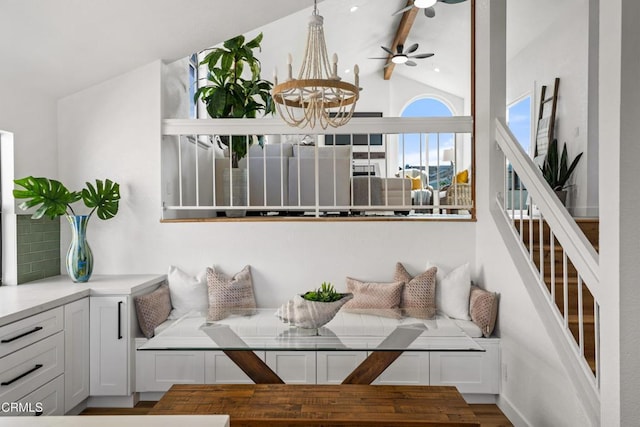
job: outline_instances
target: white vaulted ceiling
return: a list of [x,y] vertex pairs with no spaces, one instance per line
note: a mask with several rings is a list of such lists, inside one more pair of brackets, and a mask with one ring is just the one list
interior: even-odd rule
[[56,98],[67,95],[157,59],[171,60],[186,56],[191,52],[213,45],[228,38],[278,19],[311,4],[297,0],[244,0],[240,1],[210,0],[0,0],[0,81],[17,87],[28,86]]
[[[277,66],[283,76],[287,52],[292,52],[296,60],[300,61],[306,35],[306,24],[313,0],[187,0],[0,0],[0,83],[17,87],[28,86],[49,96],[59,98],[103,81],[157,59],[171,60],[180,58],[236,35],[258,29],[277,28],[263,44],[265,78],[271,78],[271,68]],[[420,43],[419,52],[435,52],[435,57],[418,61],[418,67],[396,66],[394,73],[464,97],[469,94],[470,1],[451,6],[440,2],[436,4],[437,17],[430,19],[419,13],[405,45]],[[383,60],[367,59],[385,55],[380,46],[390,47],[401,15],[391,16],[393,12],[406,5],[406,0],[325,0],[319,3],[320,13],[324,16],[329,54],[337,52],[340,58],[340,74],[357,62],[363,74],[382,74]],[[542,31],[554,22],[553,0],[509,0],[509,23],[528,22],[535,16],[535,25],[512,25],[508,36],[510,53],[517,52],[520,46],[536,37],[535,31]],[[354,14],[349,11],[354,4],[360,8]],[[560,3],[575,3],[575,0],[566,0]],[[440,68],[441,73],[434,73],[434,67]]]

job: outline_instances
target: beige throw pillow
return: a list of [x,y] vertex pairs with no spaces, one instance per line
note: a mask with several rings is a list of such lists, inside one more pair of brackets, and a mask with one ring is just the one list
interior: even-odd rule
[[163,285],[154,291],[148,294],[134,297],[134,302],[139,326],[145,337],[150,338],[154,336],[155,328],[165,321],[168,317],[172,309],[169,288],[167,285]]
[[400,281],[388,283],[376,282],[364,282],[353,278],[347,277],[346,282],[348,292],[354,295],[353,299],[347,302],[343,307],[343,309],[354,312],[397,318],[401,318],[400,306],[402,291],[404,282]]
[[245,314],[248,309],[255,309],[256,305],[253,288],[250,266],[247,265],[239,272],[232,277],[228,276],[222,272],[212,268],[207,268],[207,276],[209,308],[208,320],[220,320],[232,314]]
[[476,286],[471,286],[470,297],[470,313],[472,321],[481,329],[484,337],[489,337],[494,330],[497,315],[498,297],[496,293],[486,291]]
[[404,315],[412,317],[426,319],[431,318],[435,315],[436,303],[436,281],[437,267],[433,267],[414,277],[409,274],[401,262],[397,262],[394,276],[394,280],[405,282],[401,296],[401,302],[400,306]]

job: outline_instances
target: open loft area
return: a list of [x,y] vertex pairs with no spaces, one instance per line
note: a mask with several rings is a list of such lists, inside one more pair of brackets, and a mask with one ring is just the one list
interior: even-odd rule
[[[275,108],[255,114],[261,120],[251,124],[243,136],[221,133],[201,135],[181,121],[182,134],[163,134],[163,219],[228,217],[232,216],[271,217],[328,217],[428,219],[466,219],[475,218],[474,117],[474,39],[471,34],[474,2],[441,2],[429,8],[401,7],[394,3],[359,2],[356,6],[333,0],[320,1],[317,12],[322,16],[328,56],[334,52],[336,78],[353,82],[355,69],[361,91],[353,112],[354,122],[361,123],[367,133],[352,134],[343,126],[324,129],[285,127],[276,135],[260,130],[269,120],[284,121],[286,114]],[[583,156],[569,180],[561,185],[563,202],[575,216],[597,216],[597,167],[586,168],[597,165],[597,144],[591,123],[598,119],[593,110],[580,107],[581,97],[593,97],[589,82],[597,77],[588,68],[589,45],[576,46],[576,37],[588,37],[588,8],[583,8],[571,23],[572,38],[564,38],[567,28],[554,25],[573,8],[551,3],[545,8],[518,1],[510,3],[508,33],[507,122],[525,151],[542,170],[547,147],[555,137],[568,146],[569,158]],[[272,85],[301,78],[308,21],[314,6],[309,7],[243,34],[244,43],[260,39],[254,48],[261,79]],[[222,61],[211,62],[211,51],[228,48],[221,43],[166,65],[165,84],[174,89],[165,100],[165,128],[172,128],[171,119],[203,119],[244,116],[211,107],[210,99],[198,92],[215,85],[214,71],[222,68]],[[388,132],[388,118],[414,118],[450,120],[449,130],[435,131],[426,120],[418,133]],[[536,215],[526,189],[509,184],[503,196],[511,199],[512,216]],[[227,147],[229,138],[243,146],[239,165]],[[455,121],[463,117],[471,121],[470,131],[457,132]],[[541,62],[539,57],[567,57],[573,61]],[[528,25],[522,20],[535,15],[540,25]],[[306,161],[295,162],[300,145]],[[552,48],[542,52],[550,39],[556,40]],[[376,33],[367,29],[371,22],[377,23]],[[541,103],[554,96],[554,103]],[[371,126],[382,129],[371,133]],[[282,149],[273,146],[284,142]],[[318,157],[318,174],[314,169]]]
[[[227,65],[220,55],[252,47],[260,70],[259,79],[272,87],[279,82],[300,82],[307,67],[305,45],[309,16],[313,14],[313,6],[202,51],[167,65],[166,84],[190,89],[172,93],[164,112],[163,165],[163,219],[230,217],[326,218],[469,219],[473,217],[473,120],[471,116],[471,43],[471,2],[441,3],[427,9],[372,1],[351,5],[336,1],[324,1],[317,4],[317,11],[324,19],[324,37],[335,80],[348,82],[357,79],[360,90],[351,118],[336,126],[285,126],[286,118],[295,113],[265,106],[258,114],[221,107],[223,96],[213,95],[222,84],[221,74]],[[235,136],[216,123],[221,118],[255,117],[259,120],[247,121],[244,131],[234,126]],[[220,130],[198,135],[203,126],[200,121],[213,118],[210,125]],[[245,60],[243,74],[247,80],[253,69]],[[341,114],[338,108],[329,111],[331,121]],[[368,26],[375,21],[379,31],[371,32]],[[235,65],[228,69],[235,74]]]

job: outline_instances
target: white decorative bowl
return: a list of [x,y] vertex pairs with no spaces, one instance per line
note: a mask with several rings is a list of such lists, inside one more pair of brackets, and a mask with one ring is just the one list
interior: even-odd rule
[[308,329],[317,329],[329,322],[337,313],[345,303],[353,298],[353,294],[349,293],[345,293],[341,299],[333,302],[327,302],[311,301],[304,299],[301,295],[297,295],[293,298],[285,303],[274,314],[284,322],[296,327]]

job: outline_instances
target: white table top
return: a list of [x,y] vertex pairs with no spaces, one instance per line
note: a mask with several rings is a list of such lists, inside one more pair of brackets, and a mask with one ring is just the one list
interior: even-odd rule
[[88,296],[127,295],[133,295],[166,279],[166,275],[95,275],[86,283],[73,283],[68,276],[58,276],[18,285],[0,286],[0,326],[10,323],[15,321]]
[[169,415],[127,416],[121,415],[107,416],[103,415],[101,416],[54,416],[32,417],[0,417],[0,424],[9,426],[24,427],[108,427],[116,426],[125,427],[138,427],[142,426],[165,427],[230,427],[229,415]]

